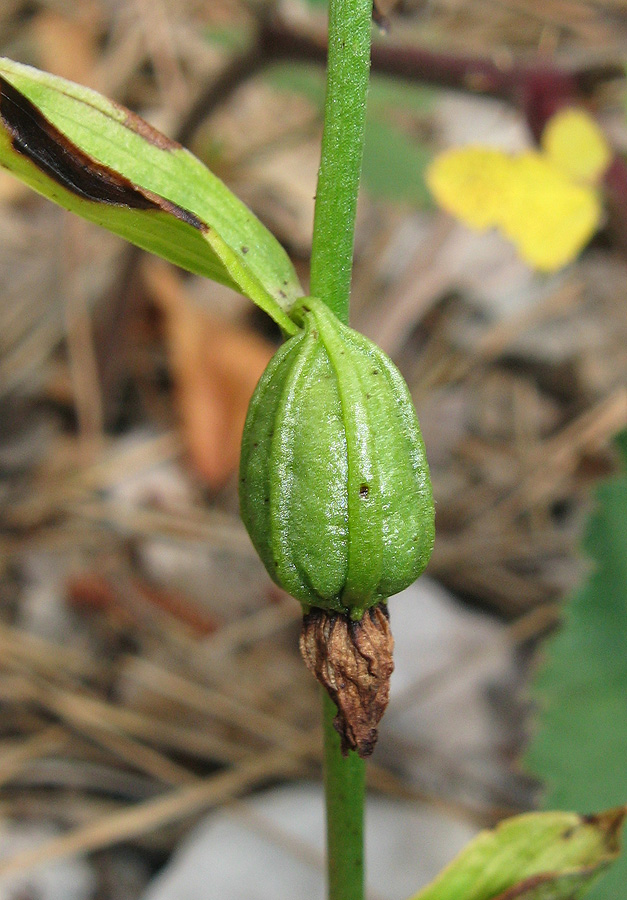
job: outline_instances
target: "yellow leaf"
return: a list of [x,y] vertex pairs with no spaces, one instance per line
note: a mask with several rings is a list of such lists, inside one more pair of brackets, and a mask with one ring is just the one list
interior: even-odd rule
[[499,224],[504,232],[514,243],[523,259],[535,268],[544,271],[554,271],[564,266],[578,255],[596,231],[601,217],[602,209],[597,193],[593,188],[576,184],[550,161],[538,153],[528,152],[511,161],[513,177],[507,195],[507,202],[502,205]]
[[551,118],[543,132],[541,141],[544,151],[554,164],[577,181],[595,182],[599,179],[611,161],[611,150],[603,134],[594,121],[588,114],[581,110],[569,108],[558,113]]
[[499,150],[475,146],[446,151],[435,158],[426,173],[427,183],[439,205],[469,226],[479,230],[496,227],[514,243],[521,257],[533,267],[542,271],[555,271],[575,259],[598,228],[602,215],[601,199],[594,185],[610,162],[611,152],[603,136],[589,115],[577,110],[565,110],[552,118],[542,136],[542,151],[530,151],[514,156]]
[[511,182],[511,159],[500,150],[478,147],[467,147],[447,151],[436,157],[426,171],[426,181],[440,206],[470,226],[482,230],[497,224],[504,191]]

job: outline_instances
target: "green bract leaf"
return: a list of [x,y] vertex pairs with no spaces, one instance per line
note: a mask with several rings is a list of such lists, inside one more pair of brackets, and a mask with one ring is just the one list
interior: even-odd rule
[[417,894],[411,900],[579,900],[600,871],[612,862],[619,852],[619,833],[625,818],[626,808],[620,808],[596,816],[582,817],[574,813],[532,813],[504,820],[495,829],[480,833],[433,882]]
[[197,158],[131,112],[92,90],[0,57],[0,163],[35,190],[69,210],[186,269],[222,283],[246,295],[268,313],[289,335],[297,331],[286,312],[303,292],[285,250],[251,212]]

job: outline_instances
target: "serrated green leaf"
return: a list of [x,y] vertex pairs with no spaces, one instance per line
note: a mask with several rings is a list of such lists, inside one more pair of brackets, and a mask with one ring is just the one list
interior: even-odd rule
[[593,817],[584,818],[574,813],[531,813],[504,820],[494,829],[480,833],[432,883],[414,896],[411,900],[578,900],[583,897],[592,880],[614,860],[619,850],[618,835],[627,811],[622,808]]
[[[526,768],[544,783],[543,806],[587,810],[627,801],[627,472],[598,487],[597,506],[588,526],[584,547],[594,566],[585,583],[566,605],[562,627],[544,648],[544,663],[532,687],[538,710],[535,734],[525,758]],[[590,900],[616,900],[624,895],[627,882],[627,859],[623,858],[590,894]],[[627,431],[620,438],[627,470]]]
[[89,89],[6,59],[0,59],[0,164],[37,191],[62,206],[195,273],[204,275],[238,290],[263,308],[288,334],[297,331],[286,312],[303,293],[294,270],[283,248],[253,214],[192,154],[164,136],[129,111]]

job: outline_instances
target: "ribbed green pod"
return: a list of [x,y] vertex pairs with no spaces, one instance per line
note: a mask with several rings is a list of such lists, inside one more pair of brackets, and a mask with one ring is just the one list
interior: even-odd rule
[[410,585],[426,567],[434,542],[434,511],[431,485],[422,437],[406,382],[386,354],[367,338],[341,323],[323,303],[315,298],[303,298],[293,316],[304,327],[278,350],[260,379],[250,404],[243,435],[240,471],[240,502],[242,518],[253,542],[272,579],[304,605],[347,613],[359,620],[365,610]]

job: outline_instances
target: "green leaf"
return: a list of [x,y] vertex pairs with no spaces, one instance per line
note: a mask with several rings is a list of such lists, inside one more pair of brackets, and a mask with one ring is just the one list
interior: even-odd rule
[[367,121],[363,163],[363,181],[371,196],[407,203],[422,208],[431,207],[433,203],[425,182],[424,174],[433,155],[424,147],[409,137],[399,128],[375,117],[370,117]]
[[[432,111],[437,97],[437,89],[428,86],[409,83],[395,77],[375,73],[371,76],[368,98],[367,117],[373,116],[389,118],[391,113],[401,112],[407,115],[422,116]],[[324,108],[325,92],[325,76],[324,69],[317,65],[307,63],[281,62],[273,64],[267,71],[266,80],[274,89],[300,94],[306,98],[322,113]]]
[[298,94],[304,97],[322,114],[324,107],[326,85],[324,69],[317,65],[304,63],[283,62],[274,64],[266,71],[265,80],[270,86],[277,90],[293,94]]
[[[525,766],[546,785],[542,806],[587,810],[626,802],[627,795],[627,475],[626,471],[597,488],[597,508],[589,523],[584,547],[595,565],[585,583],[566,605],[563,626],[544,648],[545,662],[534,682],[533,693],[539,709],[535,735],[526,756]],[[590,894],[590,900],[616,900],[624,895],[627,882],[627,859],[623,858]],[[627,431],[619,439],[627,470]]]
[[[412,125],[432,109],[436,92],[433,88],[410,84],[389,76],[376,75],[371,78],[368,98],[366,132],[362,170],[363,184],[371,196],[412,205],[421,208],[430,208],[434,204],[425,182],[425,171],[432,158],[431,151],[396,122],[397,118]],[[304,97],[321,113],[324,107],[325,91],[324,71],[315,65],[282,63],[272,67],[267,76],[269,82],[275,89],[297,93]]]
[[242,292],[267,312],[290,335],[297,330],[286,313],[303,291],[284,249],[247,208],[196,157],[127,110],[89,89],[0,57],[0,164],[47,198],[190,271],[206,276]]
[[368,100],[368,114],[389,117],[390,112],[398,111],[421,116],[433,112],[438,96],[438,90],[430,86],[408,82],[395,77],[382,74],[376,74],[372,77]]
[[207,26],[204,30],[204,35],[208,43],[212,44],[226,51],[241,53],[250,48],[251,44],[251,34],[248,29],[241,27],[241,22],[233,25],[213,26]]
[[599,873],[614,860],[619,851],[619,834],[627,809],[622,808],[591,817],[581,817],[574,813],[531,813],[504,820],[494,829],[480,833],[432,883],[419,892],[412,900],[579,900]]

